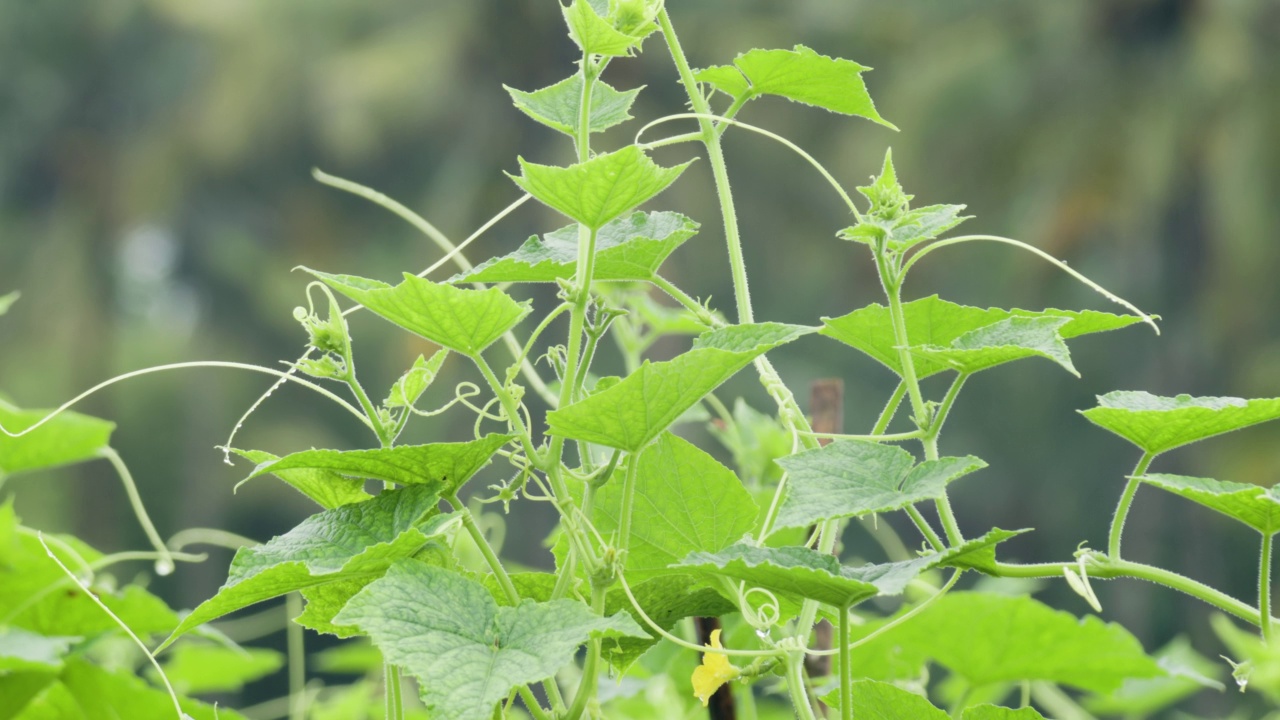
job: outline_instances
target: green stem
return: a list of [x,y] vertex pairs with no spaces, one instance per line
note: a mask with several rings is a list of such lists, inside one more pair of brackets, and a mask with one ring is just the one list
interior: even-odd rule
[[1270,620],[1271,596],[1271,575],[1273,535],[1264,533],[1262,539],[1261,545],[1259,575],[1259,597],[1258,604],[1262,638],[1265,644],[1270,645],[1272,638],[1272,624]]
[[637,455],[633,454],[627,458],[627,464],[622,491],[622,502],[620,511],[618,547],[621,562],[625,561],[625,555],[629,547],[638,463]]
[[[582,716],[590,699],[595,696],[598,679],[601,655],[602,639],[598,637],[594,637],[589,641],[587,657],[583,669],[583,675],[575,694],[573,702],[565,716],[566,720],[579,720]],[[594,612],[599,615],[604,615],[607,588],[604,584],[593,583],[591,604]]]
[[940,552],[946,548],[946,546],[927,520],[913,504],[905,508],[906,512],[934,550]]
[[305,640],[302,626],[297,623],[296,618],[303,612],[302,597],[296,593],[289,593],[286,599],[286,608],[291,621],[286,625],[289,692],[290,701],[289,720],[305,720],[307,711],[307,699],[305,683]]
[[872,435],[882,435],[888,427],[896,414],[907,391],[906,382],[900,382],[894,390],[874,425],[871,432]]
[[524,423],[515,400],[498,379],[491,368],[481,355],[477,353],[472,359],[502,406],[508,421],[516,432],[530,462],[536,467],[540,464],[541,459],[532,444],[531,435]]
[[403,720],[404,716],[402,697],[402,691],[399,668],[393,664],[384,663],[384,692],[386,700],[386,710],[385,717],[389,720]]
[[796,717],[800,720],[817,720],[808,697],[803,671],[803,653],[787,655],[786,662],[786,683]]
[[842,720],[853,720],[852,675],[852,670],[850,662],[850,629],[849,606],[842,608],[838,629],[839,666],[838,671],[840,675],[840,707]]
[[109,461],[115,470],[123,485],[133,510],[148,539],[159,556],[154,564],[157,574],[164,576],[171,574],[175,568],[174,560],[168,548],[160,537],[146,510],[131,473],[121,457],[115,449],[109,446],[103,446],[97,454]]
[[1121,544],[1123,529],[1129,510],[1141,481],[1140,477],[1144,474],[1156,455],[1148,452],[1142,455],[1128,481],[1117,506],[1110,530],[1109,536],[1108,553],[1114,560],[1121,560]]

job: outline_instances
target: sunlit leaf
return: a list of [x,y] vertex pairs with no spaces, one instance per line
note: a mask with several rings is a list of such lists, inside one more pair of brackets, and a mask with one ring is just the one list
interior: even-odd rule
[[1173,493],[1235,519],[1266,535],[1273,535],[1280,530],[1280,484],[1268,489],[1261,486],[1203,478],[1166,474],[1150,474],[1139,477],[1142,481]]
[[[285,665],[285,657],[282,653],[262,648],[243,648],[205,643],[182,643],[166,654],[163,665],[166,675],[179,694],[196,694],[239,691],[245,684],[273,674]],[[153,682],[159,678],[152,672]]]
[[483,290],[463,289],[447,284],[435,283],[406,273],[402,283],[394,287],[378,281],[347,275],[334,275],[306,270],[334,289],[392,323],[442,346],[473,358],[521,321],[532,309],[528,302],[518,302],[496,288]]
[[[698,224],[680,214],[670,212],[638,213],[609,222],[598,231],[593,279],[598,281],[651,280],[667,257],[697,232]],[[578,247],[578,228],[575,224],[547,234],[540,239],[536,236],[530,238],[515,252],[482,263],[469,272],[457,275],[449,282],[552,282],[575,277]]]
[[226,582],[213,597],[204,602],[185,618],[164,645],[170,644],[179,636],[197,626],[258,602],[307,588],[329,583],[373,578],[381,575],[393,561],[413,555],[426,543],[427,537],[418,526],[428,516],[437,511],[439,488],[427,485],[412,485],[402,489],[386,492],[369,501],[324,511],[305,520],[288,532],[260,546],[239,549],[233,559]]
[[[1123,328],[1143,321],[1139,317],[1092,311],[1068,311],[1052,309],[1041,311],[986,309],[959,305],[942,300],[935,295],[907,303],[903,305],[909,347],[915,349],[930,348],[956,352],[957,356],[963,358],[967,345],[976,342],[980,346],[993,337],[976,332],[996,325],[990,332],[999,332],[1000,322],[1015,318],[1067,318],[1066,322],[1055,329],[1062,339]],[[899,375],[902,371],[889,307],[873,304],[838,318],[824,318],[821,333],[860,350]],[[913,365],[919,379],[952,369],[944,356],[934,360],[926,350],[916,354]],[[1027,357],[1041,353],[1027,351],[1008,358]],[[989,355],[986,360],[1000,359]]]
[[[111,671],[82,660],[70,661],[60,678],[80,706],[86,720],[116,720],[126,718],[169,720],[175,717],[173,702],[167,691],[153,687],[130,673],[122,671]],[[243,716],[233,711],[180,697],[182,711],[193,720],[246,720]]]
[[410,407],[414,405],[424,392],[434,381],[448,355],[448,350],[437,350],[428,360],[420,355],[409,370],[396,381],[383,403],[384,407],[389,409]]
[[1073,365],[1068,348],[1059,333],[1059,328],[1072,321],[1062,317],[1012,317],[969,332],[956,339],[947,348],[933,345],[914,346],[910,349],[916,357],[925,358],[932,362],[942,364],[958,372],[970,374],[1015,360],[1036,356],[1051,360],[1078,377],[1079,373]]
[[[888,683],[874,680],[855,680],[852,685],[853,715],[860,720],[947,720],[949,715],[936,707],[926,698]],[[840,711],[840,691],[837,690],[822,696],[821,700],[834,710]]]
[[857,516],[901,509],[918,502],[943,497],[948,483],[986,466],[985,462],[973,456],[926,461],[917,465],[913,456],[902,448],[887,444],[849,440],[833,442],[822,448],[803,452],[779,459],[778,463],[788,472],[786,495],[778,513],[776,528],[804,527],[826,519]]
[[302,451],[261,463],[242,483],[265,474],[297,470],[320,471],[334,475],[377,480],[405,485],[431,485],[446,496],[454,491],[490,462],[497,450],[512,439],[511,435],[489,434],[479,439],[467,442],[396,446],[391,448],[343,451],[322,449]]
[[459,574],[421,564],[400,562],[392,566],[385,576],[354,597],[335,621],[358,626],[373,639],[389,662],[395,663],[418,680],[423,700],[434,717],[444,720],[471,720],[491,717],[494,707],[516,687],[548,678],[573,660],[578,647],[592,637],[643,636],[643,632],[625,612],[608,617],[595,616],[586,605],[573,599],[542,603],[526,601],[515,607],[499,607],[484,586]]
[[891,128],[897,129],[879,115],[860,74],[870,69],[852,61],[824,56],[802,45],[798,45],[792,50],[771,50],[753,49],[735,58],[734,64],[741,73],[735,78],[727,66],[713,67],[694,74],[697,79],[737,98],[774,95],[839,113],[864,117]]
[[[548,87],[532,92],[526,92],[506,87],[516,107],[536,121],[572,137],[576,137],[580,114],[583,91],[583,77],[580,73]],[[630,109],[641,88],[620,92],[598,78],[593,84],[590,102],[589,130],[593,133],[600,132],[631,119]]]
[[72,645],[78,642],[79,638],[56,636],[51,637],[21,629],[0,627],[0,675],[13,672],[34,671],[55,671],[62,667],[62,659]]
[[608,56],[627,56],[632,54],[647,35],[657,28],[651,22],[643,24],[629,32],[622,32],[597,12],[587,0],[574,0],[569,6],[562,8],[565,19],[569,27],[570,37],[584,53]]
[[543,203],[591,229],[597,230],[660,193],[676,180],[690,163],[667,168],[656,165],[637,145],[630,145],[614,152],[600,154],[585,162],[567,167],[540,165],[520,159],[522,175],[511,177],[520,187]]
[[[269,472],[278,478],[319,504],[322,508],[329,509],[352,503],[365,501],[371,497],[364,489],[364,479],[359,477],[348,477],[328,469],[301,467],[293,469],[281,469]],[[260,466],[275,463],[281,458],[265,451],[231,449],[232,452]]]
[[549,433],[634,452],[648,444],[694,404],[761,354],[811,332],[814,328],[774,323],[732,326],[707,333],[695,340],[693,349],[668,362],[646,363],[619,383],[578,402],[547,414]]
[[1090,421],[1128,440],[1148,453],[1157,454],[1214,436],[1280,418],[1280,399],[1244,399],[1229,397],[1194,397],[1187,395],[1163,397],[1140,391],[1116,391],[1098,397],[1098,406],[1081,412]]
[[[0,476],[45,469],[97,459],[101,451],[108,446],[111,434],[116,427],[114,423],[73,412],[63,412],[41,427],[24,436],[16,438],[0,433]],[[20,432],[34,425],[49,414],[50,410],[22,410],[0,397],[0,426],[13,433]]]

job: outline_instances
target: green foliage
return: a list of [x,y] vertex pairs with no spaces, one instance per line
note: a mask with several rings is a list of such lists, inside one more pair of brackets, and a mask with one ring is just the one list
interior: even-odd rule
[[1211,437],[1280,418],[1280,398],[1247,400],[1229,397],[1194,397],[1187,395],[1164,397],[1140,391],[1116,391],[1098,397],[1098,406],[1081,412],[1090,421],[1128,440],[1146,452],[1154,455]]
[[[101,450],[108,445],[116,424],[77,413],[63,413],[27,435],[15,438],[0,434],[0,476],[45,469],[82,462],[100,457]],[[38,410],[22,410],[0,397],[0,424],[14,433],[25,431],[46,417],[50,411]]]
[[[562,81],[530,93],[506,87],[517,108],[536,121],[572,137],[576,137],[584,88],[584,77],[580,72]],[[589,120],[590,133],[598,133],[631,119],[630,110],[641,88],[620,92],[597,78],[593,83]]]
[[1260,486],[1202,478],[1163,474],[1150,474],[1139,477],[1142,481],[1168,491],[1233,518],[1266,535],[1273,535],[1280,530],[1280,497],[1276,486],[1269,489]]
[[283,667],[286,659],[283,654],[268,649],[229,647],[208,643],[181,643],[169,654],[163,666],[168,678],[178,692],[186,694],[223,693],[239,690],[247,683],[271,675]]

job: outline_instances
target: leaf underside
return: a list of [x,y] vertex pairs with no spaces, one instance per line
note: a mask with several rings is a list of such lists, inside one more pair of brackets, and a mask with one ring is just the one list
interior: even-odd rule
[[1098,397],[1099,406],[1080,412],[1091,422],[1124,438],[1148,453],[1157,454],[1211,437],[1280,418],[1280,398],[1248,400],[1230,397],[1194,397],[1187,395],[1164,397],[1141,391],[1116,391]]

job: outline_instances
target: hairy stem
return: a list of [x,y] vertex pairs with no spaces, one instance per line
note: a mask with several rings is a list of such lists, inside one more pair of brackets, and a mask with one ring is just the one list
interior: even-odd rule
[[817,720],[809,700],[803,668],[803,653],[798,653],[786,657],[786,684],[796,717],[800,720]]
[[838,629],[839,674],[840,686],[840,708],[842,720],[853,720],[852,677],[852,670],[850,662],[850,628],[849,607],[842,608]]
[[1259,575],[1259,595],[1258,604],[1262,638],[1265,644],[1270,645],[1272,640],[1271,603],[1271,576],[1273,535],[1264,533],[1262,539],[1261,545]]
[[1124,525],[1132,502],[1141,482],[1140,478],[1147,470],[1156,455],[1151,453],[1144,453],[1137,464],[1128,481],[1117,506],[1110,529],[1108,548],[1108,554],[1115,560],[1121,560],[1121,542]]

